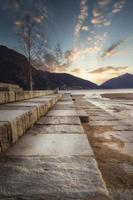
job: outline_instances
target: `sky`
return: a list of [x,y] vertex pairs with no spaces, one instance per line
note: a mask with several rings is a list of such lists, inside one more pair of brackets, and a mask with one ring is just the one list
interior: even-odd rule
[[[41,22],[42,28],[50,45],[49,49],[54,50],[57,44],[59,43],[65,56],[67,51],[69,52],[68,57],[70,61],[70,65],[63,65],[57,66],[53,65],[49,61],[49,71],[56,72],[65,72],[91,81],[100,84],[109,79],[125,73],[133,73],[133,4],[133,0],[43,0],[44,12],[46,12],[44,16],[44,20]],[[0,8],[0,43],[11,48],[16,48],[18,41],[18,39],[15,33],[14,18],[16,10],[9,4],[14,1],[17,2],[22,1],[28,8],[28,3],[32,3],[32,0],[0,0],[1,5]],[[8,2],[8,6],[5,6],[5,2]],[[39,3],[39,0],[35,1]],[[45,70],[44,66],[43,70]]]

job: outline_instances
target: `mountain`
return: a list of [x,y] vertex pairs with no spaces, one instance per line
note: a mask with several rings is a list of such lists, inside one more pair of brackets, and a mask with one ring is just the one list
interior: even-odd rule
[[[28,71],[28,61],[25,56],[19,53],[4,46],[0,45],[0,82],[17,84],[23,88],[28,90],[28,75],[27,77]],[[91,82],[65,73],[52,73],[45,71],[38,70],[32,66],[33,81],[34,83],[34,89],[53,89],[57,88],[64,89],[92,89],[97,88],[99,87],[95,84]]]
[[113,78],[107,81],[100,85],[100,88],[112,89],[116,89],[129,88],[133,88],[133,74],[126,73],[126,74]]

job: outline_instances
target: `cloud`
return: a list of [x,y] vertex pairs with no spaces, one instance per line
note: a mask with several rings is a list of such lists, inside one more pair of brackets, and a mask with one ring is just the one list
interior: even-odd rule
[[89,27],[87,25],[83,25],[85,26],[82,26],[82,30],[86,32],[90,31],[89,30]]
[[74,68],[71,72],[76,74],[80,74],[81,73],[81,69],[79,68]]
[[98,4],[101,6],[105,6],[109,4],[110,2],[110,0],[99,0]]
[[124,41],[125,40],[121,40],[113,44],[107,49],[105,50],[101,56],[101,58],[109,57],[117,54],[118,53],[117,49]]
[[124,8],[126,1],[127,0],[116,0],[116,1],[111,8],[110,4],[111,6],[111,0],[100,0],[96,3],[92,12],[93,14],[93,18],[91,19],[91,23],[95,26],[100,26],[98,27],[105,26],[109,26],[111,24],[112,18],[116,13],[120,12]]
[[111,22],[108,16],[108,5],[110,4],[110,0],[99,0],[97,4],[96,3],[92,12],[93,14],[93,18],[91,19],[91,23],[96,26],[108,26],[112,23]]
[[117,13],[121,11],[124,7],[126,2],[126,0],[117,0],[117,2],[115,2],[113,6],[112,13]]
[[112,78],[123,74],[127,72],[128,71],[128,67],[126,66],[118,67],[106,66],[108,67],[103,67],[97,68],[88,72],[89,78],[90,76],[90,80],[92,80],[97,83],[100,84],[107,80]]
[[85,20],[88,16],[88,0],[81,0],[80,5],[80,13],[77,20],[77,23],[74,30],[74,38],[77,39],[80,31],[82,28]]
[[[94,74],[98,74],[96,73],[100,74],[98,73],[109,72],[113,73],[116,72],[114,73],[118,72],[117,73],[127,69],[128,67],[127,66],[121,67],[115,67],[110,66],[106,67],[101,67],[93,70],[88,73]],[[113,72],[111,72],[111,71],[112,71]]]

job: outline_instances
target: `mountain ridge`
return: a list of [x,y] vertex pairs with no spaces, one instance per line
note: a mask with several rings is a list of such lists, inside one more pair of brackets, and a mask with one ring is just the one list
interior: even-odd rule
[[[28,89],[28,61],[25,56],[5,46],[1,45],[0,46],[0,82],[7,83],[17,84],[23,88]],[[34,83],[33,89],[42,89],[40,90],[46,89],[53,89],[57,88],[62,89],[95,89],[99,88],[96,84],[91,82],[72,75],[65,73],[53,73],[46,71],[38,70],[32,66],[32,72]]]
[[100,88],[107,89],[120,89],[133,88],[133,74],[128,73],[124,73],[126,74],[123,74],[119,76],[113,78],[106,81],[100,85]]

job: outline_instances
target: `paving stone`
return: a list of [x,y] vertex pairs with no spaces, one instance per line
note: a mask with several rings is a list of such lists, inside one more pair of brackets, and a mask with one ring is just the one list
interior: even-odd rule
[[77,115],[78,115],[82,123],[83,122],[88,122],[89,120],[88,114],[82,109],[78,109],[77,111]]
[[45,124],[47,125],[52,124],[67,124],[80,125],[80,121],[78,117],[61,117],[63,116],[59,117],[61,116],[57,117],[59,116],[53,117],[45,116],[47,117],[43,117],[36,123],[41,125],[42,124],[46,125]]
[[90,127],[91,126],[111,126],[118,125],[118,121],[97,121],[93,120],[95,121],[91,120],[89,122]]
[[60,100],[63,101],[67,101],[65,102],[69,101],[72,101],[72,98],[70,97],[64,97]]
[[117,131],[133,131],[133,126],[125,125],[113,125],[112,128],[112,130]]
[[90,116],[91,120],[96,121],[103,121],[101,120],[106,121],[115,121],[113,120],[117,121],[119,120],[114,118],[114,117],[106,115],[101,115],[103,116],[99,115],[97,116]]
[[67,100],[67,104],[65,101],[59,101],[58,104],[61,105],[59,104],[63,104],[67,105],[65,104],[69,105],[73,105],[73,102],[71,101],[68,102]]
[[117,139],[117,138],[125,142],[133,143],[133,131],[109,131],[105,132],[101,135],[104,136],[107,138],[112,138],[113,137]]
[[69,105],[65,104],[67,105],[63,104],[64,105],[60,104],[58,106],[58,102],[52,109],[53,110],[75,110],[75,109],[74,105]]
[[69,117],[70,115],[70,117],[75,116],[76,118],[77,114],[75,110],[52,110],[48,112],[47,116],[65,116]]
[[[39,103],[41,102],[37,103],[28,102],[24,101],[26,102],[13,103],[13,105],[9,104],[6,104],[9,106],[5,106],[4,104],[4,109],[0,109],[0,120],[1,122],[5,122],[5,121],[10,123],[12,132],[11,136],[12,138],[12,143],[16,142],[20,136],[22,136],[24,132],[36,122],[40,117],[41,116],[45,114],[48,110],[54,103]],[[58,96],[53,100],[60,98],[60,95],[56,95]],[[3,105],[1,105],[0,108],[3,108]],[[21,106],[20,107],[20,108],[17,107]],[[16,109],[15,107],[16,105]]]
[[4,110],[6,111],[0,110],[0,121],[11,121],[16,118],[24,114],[25,114],[25,110],[21,109],[22,110],[13,110],[15,111],[9,110]]
[[35,102],[21,101],[23,102],[17,102],[4,105],[0,106],[1,107],[5,106],[10,107],[18,107],[18,106],[22,109],[24,109],[20,107],[34,107],[38,105],[38,104],[41,105],[41,103]]
[[35,135],[27,134],[20,138],[20,139],[13,147],[8,150],[6,155],[23,155],[30,156],[35,155],[33,156],[44,155],[55,155],[59,156],[66,155],[72,156],[70,155],[84,155],[93,156],[93,153],[91,148],[89,144],[88,145],[88,140],[85,134],[37,134]]
[[104,142],[103,145],[105,145],[110,148],[114,150],[117,150],[119,153],[130,156],[131,157],[133,157],[133,143],[129,142],[131,143],[127,142],[121,141],[121,143],[118,143],[117,140],[116,141],[109,143],[111,142]]
[[[54,134],[58,133],[63,134],[68,133],[72,134],[73,133],[80,133],[80,134],[84,133],[84,131],[81,125],[72,125],[74,124],[70,125],[59,124],[55,125],[39,125],[37,126],[36,124],[35,129],[34,133],[35,132],[43,134],[56,133]],[[33,133],[34,127],[32,131],[32,129],[27,133]]]
[[53,156],[29,157],[9,158],[11,157],[0,158],[0,198],[2,199],[10,197],[21,199],[31,200],[52,200],[79,200],[83,199],[96,200],[104,200],[108,198],[108,193],[101,175],[98,169],[96,161],[92,157],[82,156]]

